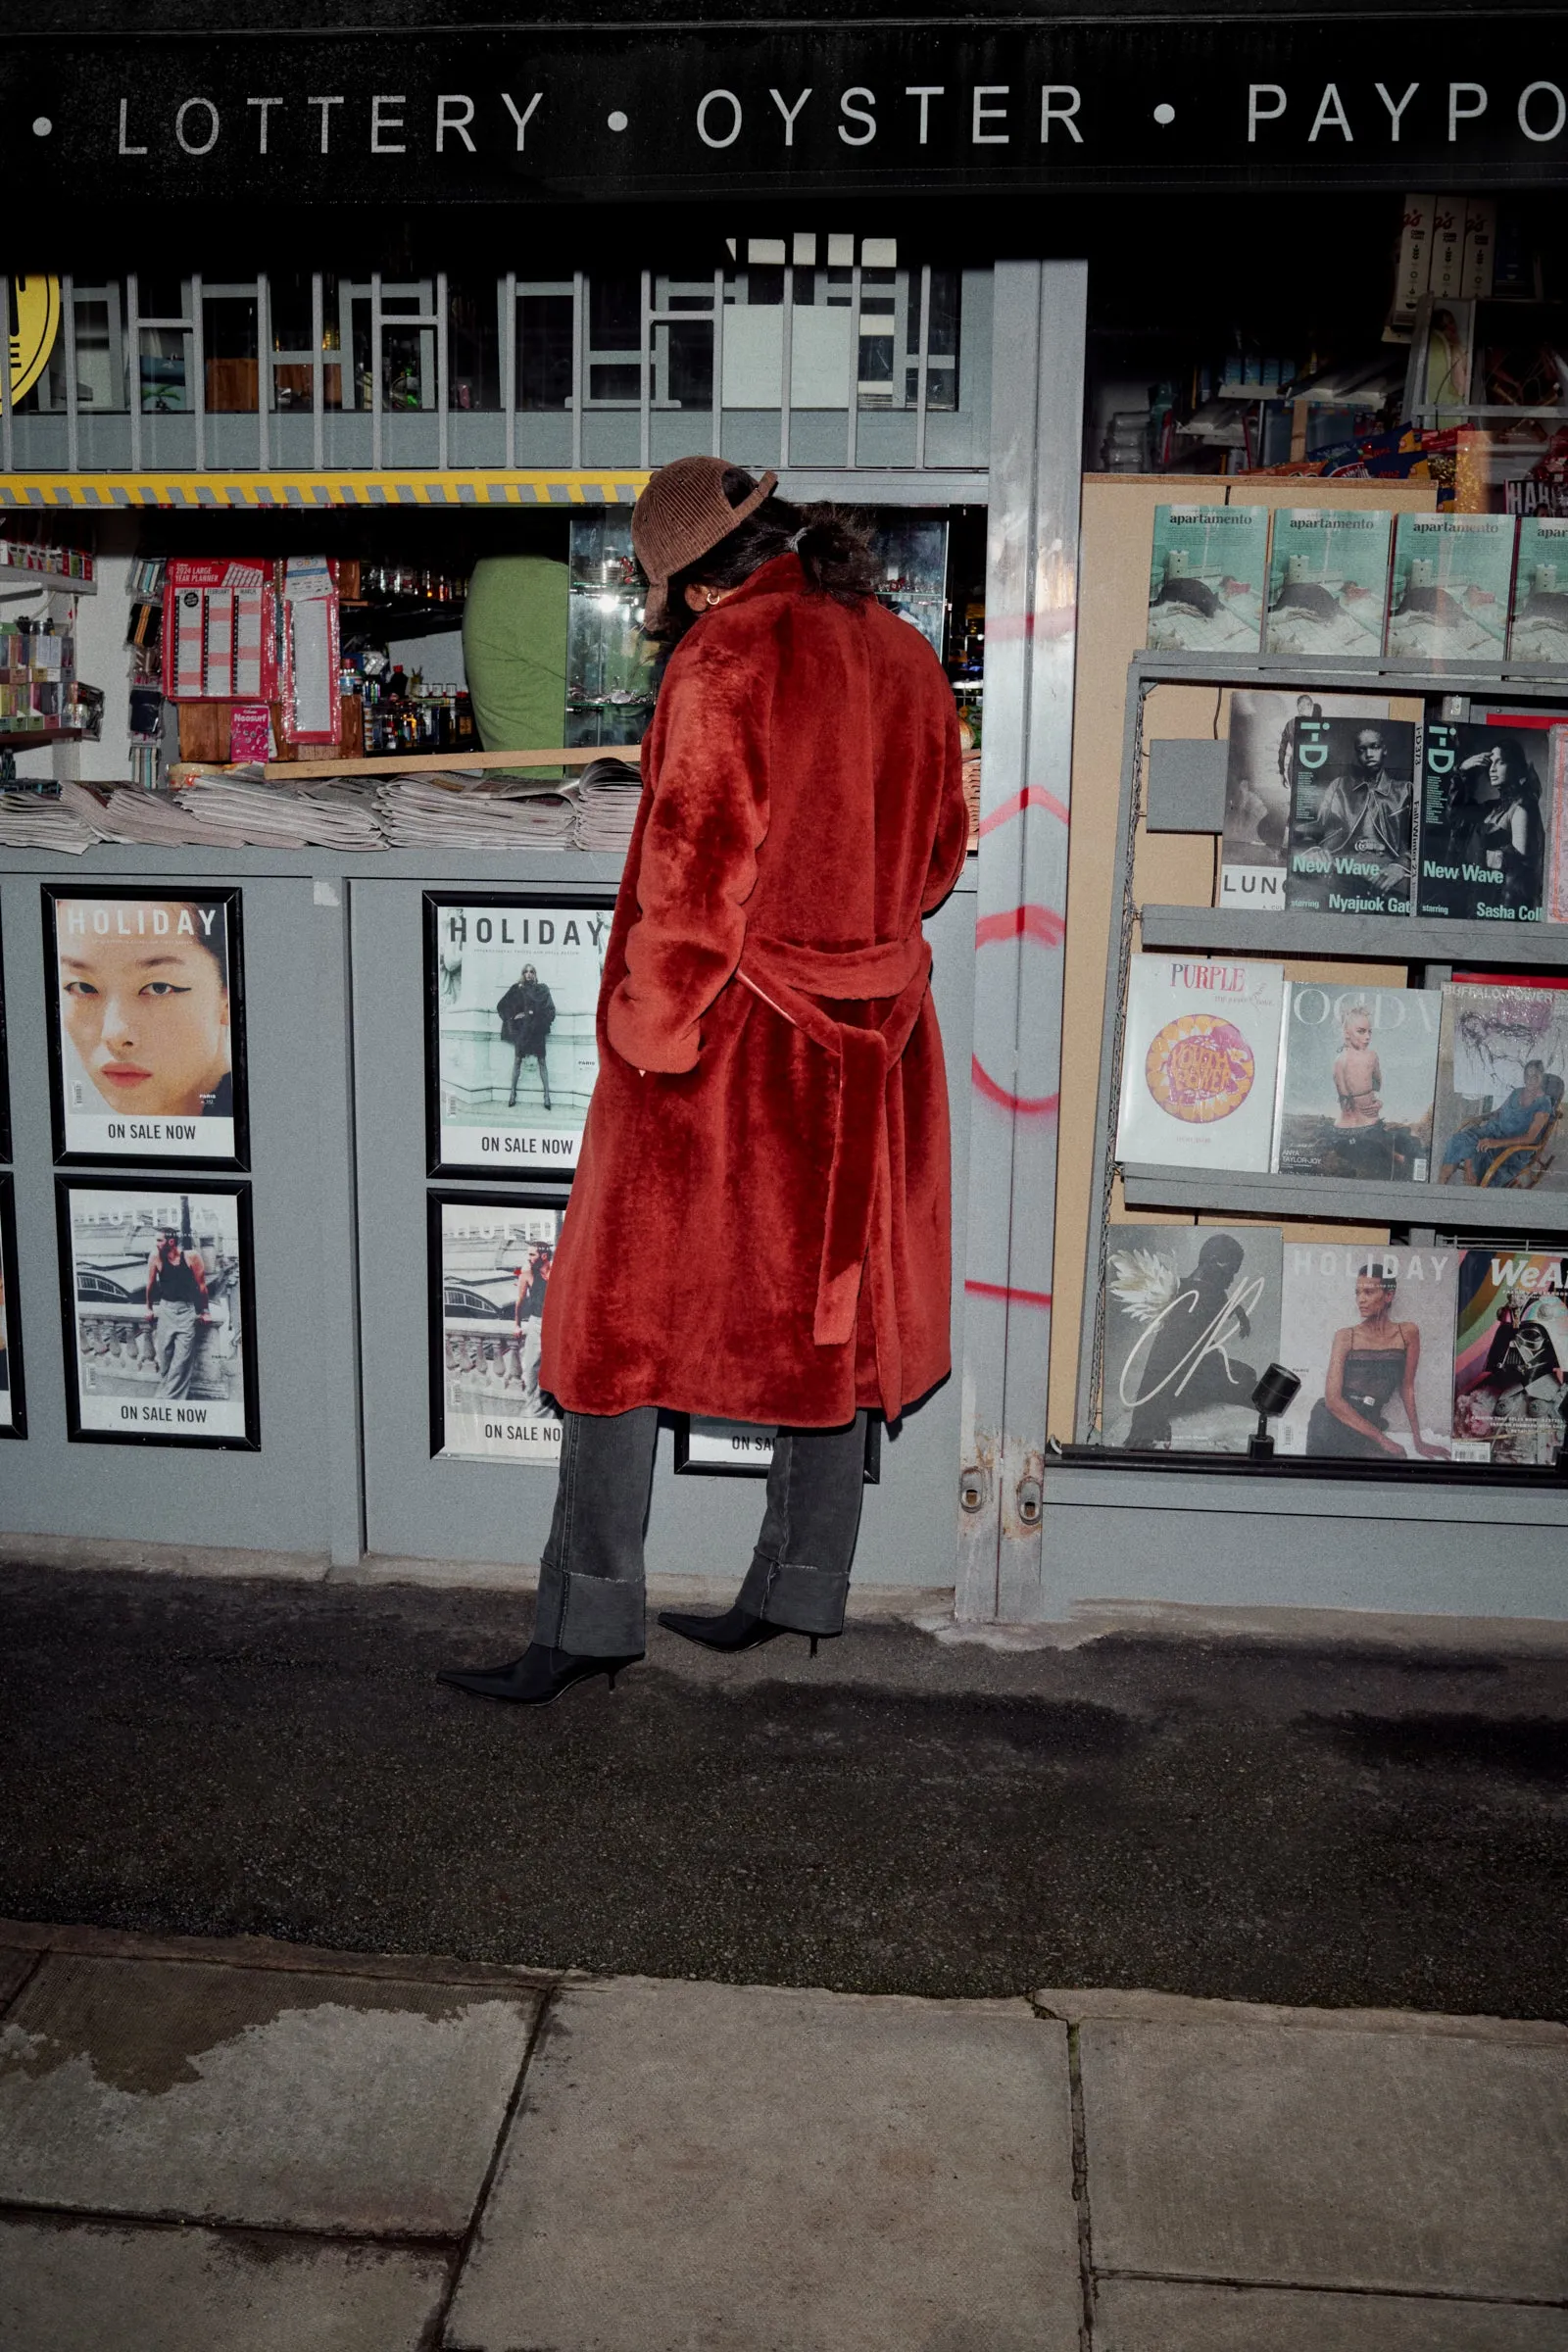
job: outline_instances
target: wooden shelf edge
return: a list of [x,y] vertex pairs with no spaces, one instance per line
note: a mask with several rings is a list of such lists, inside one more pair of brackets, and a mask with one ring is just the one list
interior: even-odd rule
[[1122,1166],[1123,1196],[1128,1206],[1194,1210],[1208,1214],[1271,1215],[1313,1221],[1340,1219],[1361,1223],[1432,1226],[1445,1230],[1501,1233],[1568,1232],[1568,1192],[1499,1192],[1460,1185],[1358,1183],[1353,1180],[1128,1163]]

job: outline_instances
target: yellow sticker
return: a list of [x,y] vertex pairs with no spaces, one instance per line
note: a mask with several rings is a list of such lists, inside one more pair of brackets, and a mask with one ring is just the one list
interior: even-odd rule
[[61,318],[60,281],[56,276],[21,275],[10,278],[10,297],[12,327],[10,339],[10,400],[15,407],[40,377],[59,333]]

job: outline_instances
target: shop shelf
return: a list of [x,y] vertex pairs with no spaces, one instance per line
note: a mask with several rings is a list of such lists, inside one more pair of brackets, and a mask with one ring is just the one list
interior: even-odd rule
[[55,728],[44,730],[25,730],[6,731],[0,728],[0,752],[21,752],[46,748],[57,743],[81,740],[83,731],[79,728]]
[[403,606],[392,603],[342,605],[340,614],[341,632],[345,640],[368,636],[394,638],[401,641],[461,629],[465,608],[462,601],[432,606],[421,601]]
[[43,590],[92,596],[97,593],[96,581],[73,576],[67,573],[21,564],[10,561],[4,546],[0,544],[0,596],[9,598]]
[[1235,908],[1150,905],[1140,910],[1144,950],[1190,950],[1209,954],[1243,953],[1271,958],[1339,956],[1399,963],[1415,961],[1457,964],[1556,966],[1568,964],[1568,925],[1551,923],[1507,924],[1414,916],[1349,915],[1297,908],[1253,912]]
[[1134,1163],[1122,1166],[1123,1194],[1128,1206],[1323,1221],[1337,1218],[1371,1224],[1396,1224],[1488,1234],[1552,1234],[1568,1232],[1568,1192],[1503,1191],[1456,1185],[1361,1182],[1325,1176],[1249,1173]]

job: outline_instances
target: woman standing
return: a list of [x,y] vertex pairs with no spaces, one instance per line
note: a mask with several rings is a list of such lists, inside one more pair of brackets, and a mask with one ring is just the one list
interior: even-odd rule
[[1418,1324],[1396,1319],[1396,1279],[1372,1260],[1359,1268],[1354,1282],[1358,1322],[1335,1332],[1323,1396],[1313,1405],[1308,1422],[1306,1454],[1344,1458],[1408,1457],[1404,1446],[1389,1430],[1386,1415],[1396,1397],[1401,1404],[1416,1454],[1425,1459],[1447,1459],[1446,1448],[1423,1441],[1415,1390],[1422,1342]]
[[543,1704],[578,1680],[633,1662],[644,1650],[643,1533],[660,1408],[779,1427],[760,1536],[733,1608],[715,1619],[664,1613],[670,1630],[719,1649],[741,1649],[794,1631],[815,1641],[841,1632],[860,1506],[867,1410],[893,1418],[950,1372],[950,1152],[945,1073],[921,923],[960,873],[968,832],[956,707],[946,677],[920,633],[875,602],[876,569],[864,541],[829,510],[799,510],[722,460],[688,458],[658,472],[636,505],[632,539],[649,584],[645,628],[674,644],[643,760],[644,791],[609,944],[598,1016],[600,1071],[544,1311],[542,1384],[565,1408],[560,1485],[542,1568],[534,1643],[509,1666],[441,1678],[486,1695]]

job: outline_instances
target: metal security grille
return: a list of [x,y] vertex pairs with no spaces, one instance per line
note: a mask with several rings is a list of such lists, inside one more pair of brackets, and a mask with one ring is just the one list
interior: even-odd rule
[[[360,467],[652,466],[692,451],[723,452],[741,463],[852,470],[983,466],[988,435],[989,370],[975,348],[989,341],[989,272],[901,263],[894,239],[813,234],[729,241],[730,260],[709,277],[642,270],[486,275],[439,270],[414,279],[285,270],[219,282],[192,273],[61,280],[62,330],[38,380],[19,403],[0,380],[0,468],[12,469]],[[6,333],[14,321],[10,279],[0,282]]]

